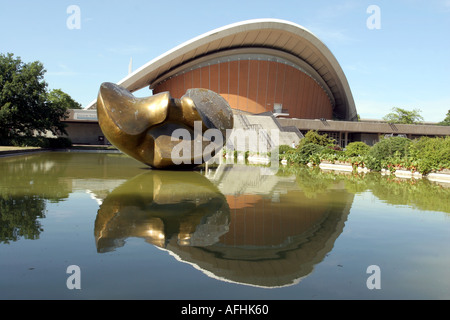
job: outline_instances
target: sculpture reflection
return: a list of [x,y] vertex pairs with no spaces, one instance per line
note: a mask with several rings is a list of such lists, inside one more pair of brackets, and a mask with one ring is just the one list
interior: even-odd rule
[[[125,244],[127,237],[140,237],[152,244],[168,250],[180,261],[191,264],[209,276],[224,281],[270,288],[295,284],[311,273],[313,269],[331,250],[336,239],[342,231],[354,196],[344,190],[330,193],[319,199],[313,199],[306,196],[293,179],[286,179],[275,176],[262,178],[258,173],[259,167],[245,167],[240,171],[238,165],[224,171],[219,181],[212,182],[197,172],[152,171],[132,179],[117,188],[107,196],[99,210],[95,225],[95,230],[98,252],[110,251]],[[237,175],[254,185],[258,178],[263,184],[272,186],[272,191],[258,193],[246,193],[243,187],[235,184]],[[240,193],[233,188],[241,188]]]
[[229,208],[225,198],[211,182],[197,172],[169,172],[150,171],[132,178],[115,189],[106,197],[100,207],[95,223],[95,234],[98,252],[107,252],[124,245],[126,237],[141,237],[150,243],[160,247],[166,247],[168,242],[174,241],[181,246],[188,245],[203,246],[209,245],[217,241],[219,236],[227,231],[229,220]]

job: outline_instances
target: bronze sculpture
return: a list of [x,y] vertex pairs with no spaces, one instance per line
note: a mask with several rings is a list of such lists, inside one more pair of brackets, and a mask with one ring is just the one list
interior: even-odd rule
[[172,98],[169,92],[165,92],[139,99],[126,89],[116,84],[105,82],[100,87],[97,102],[97,111],[99,124],[106,138],[121,151],[138,160],[154,168],[162,169],[169,168],[192,167],[205,162],[217,153],[226,143],[227,130],[233,128],[233,114],[229,105],[221,96],[214,92],[206,89],[189,89],[184,96],[179,99]]

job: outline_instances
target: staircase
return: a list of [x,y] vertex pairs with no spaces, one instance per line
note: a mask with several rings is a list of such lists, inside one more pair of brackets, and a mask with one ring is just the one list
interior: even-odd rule
[[227,148],[231,150],[235,150],[243,152],[250,150],[257,144],[259,152],[268,152],[282,144],[291,145],[293,142],[297,145],[299,141],[303,136],[299,131],[281,127],[276,118],[271,115],[254,115],[234,114],[234,128],[229,140],[227,143]]

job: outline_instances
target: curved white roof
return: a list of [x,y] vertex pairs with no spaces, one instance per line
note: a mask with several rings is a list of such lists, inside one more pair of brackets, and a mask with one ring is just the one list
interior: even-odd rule
[[[236,23],[216,29],[194,38],[180,45],[152,60],[124,78],[117,83],[132,92],[139,90],[147,86],[152,86],[156,80],[160,81],[173,70],[196,59],[227,50],[245,48],[262,48],[275,50],[292,55],[306,62],[320,75],[332,93],[335,102],[334,115],[338,118],[344,120],[355,120],[357,116],[356,108],[350,88],[342,69],[331,51],[312,33],[300,25],[287,21],[275,19],[256,19]],[[93,101],[87,108],[95,107],[96,101]]]

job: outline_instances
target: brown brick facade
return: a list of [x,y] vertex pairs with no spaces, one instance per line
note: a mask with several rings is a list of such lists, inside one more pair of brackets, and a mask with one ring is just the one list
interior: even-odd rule
[[311,77],[297,68],[284,63],[274,61],[242,59],[217,63],[187,70],[176,75],[156,85],[153,90],[154,94],[170,90],[172,97],[180,98],[189,88],[205,88],[217,92],[227,100],[232,108],[256,114],[268,111],[274,111],[274,104],[281,104],[283,111],[288,112],[290,117],[295,118],[314,119],[321,118],[332,119],[332,105],[324,89]]

